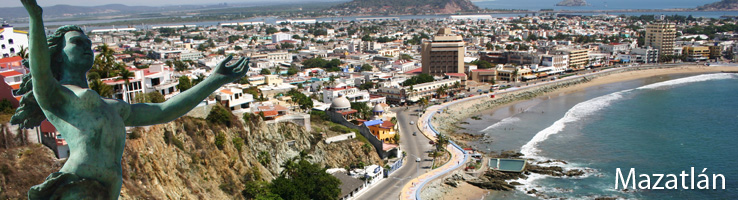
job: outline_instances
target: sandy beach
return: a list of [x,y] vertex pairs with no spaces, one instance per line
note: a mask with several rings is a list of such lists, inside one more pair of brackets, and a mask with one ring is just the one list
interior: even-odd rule
[[738,72],[738,67],[714,67],[689,65],[691,66],[685,66],[673,68],[653,69],[626,72],[608,75],[596,78],[589,82],[560,89],[549,94],[554,94],[574,92],[580,90],[591,87],[601,85],[626,81],[662,75],[677,74],[698,74],[722,72]]
[[[601,85],[646,78],[656,76],[678,74],[700,74],[724,72],[738,72],[738,67],[714,67],[690,65],[675,67],[638,70],[615,73],[595,77],[585,82],[579,82],[543,92],[525,96],[527,98],[521,98],[518,91],[514,92],[499,94],[493,99],[489,98],[481,98],[453,104],[444,112],[435,116],[432,122],[434,126],[440,129],[447,130],[453,129],[457,123],[477,114],[483,112],[493,112],[499,108],[518,103],[536,97],[550,95],[564,95],[580,91],[589,88]],[[442,192],[442,199],[480,199],[480,194],[486,197],[487,191],[465,183],[461,183],[459,187],[455,188],[446,185],[442,186],[436,185],[438,192]],[[473,139],[465,135],[457,134],[451,134],[452,138],[463,146],[464,142]],[[496,99],[503,99],[507,97],[510,100],[503,103],[490,103]],[[535,88],[545,86],[541,84],[541,86],[534,86],[524,90],[534,90]]]

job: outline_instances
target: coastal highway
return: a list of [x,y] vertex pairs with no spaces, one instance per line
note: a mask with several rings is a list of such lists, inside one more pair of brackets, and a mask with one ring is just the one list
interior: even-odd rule
[[[416,125],[411,125],[410,122],[415,123],[418,119],[419,111],[420,107],[415,106],[409,107],[398,107],[391,110],[397,114],[397,119],[400,129],[400,145],[402,150],[406,152],[406,159],[403,166],[398,170],[394,172],[387,178],[381,181],[376,185],[358,196],[356,199],[363,200],[388,199],[397,199],[404,185],[409,181],[425,173],[430,170],[431,159],[426,152],[432,150],[432,145],[429,144],[429,140],[419,131]],[[416,158],[421,158],[422,162],[416,162]],[[413,132],[417,132],[417,136],[412,136]]]

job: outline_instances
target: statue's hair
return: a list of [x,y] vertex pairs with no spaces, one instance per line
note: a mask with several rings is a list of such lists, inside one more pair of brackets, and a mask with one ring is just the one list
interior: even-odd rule
[[[39,126],[46,118],[33,94],[32,79],[31,72],[23,76],[23,79],[17,94],[23,94],[16,112],[11,119],[11,123],[19,125],[22,128],[31,128]],[[60,80],[61,76],[61,68],[63,64],[62,51],[65,41],[64,37],[67,32],[76,31],[81,33],[85,33],[80,27],[68,25],[70,26],[63,26],[57,29],[54,34],[48,36],[47,40],[48,50],[50,54],[50,67],[52,74],[55,79]],[[30,64],[28,60],[24,59],[23,64],[25,67],[30,69]]]

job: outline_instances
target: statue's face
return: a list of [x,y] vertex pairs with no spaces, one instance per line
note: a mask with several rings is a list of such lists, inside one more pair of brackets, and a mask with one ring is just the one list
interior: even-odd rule
[[63,50],[62,50],[64,62],[69,65],[65,67],[71,68],[68,70],[79,70],[88,71],[92,66],[94,59],[94,54],[91,48],[91,42],[88,37],[84,34],[80,32],[76,31],[70,31],[65,34],[65,41]]

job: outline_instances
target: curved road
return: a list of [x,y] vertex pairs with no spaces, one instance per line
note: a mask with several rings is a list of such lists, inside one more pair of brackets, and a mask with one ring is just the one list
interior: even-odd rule
[[[427,152],[433,149],[429,143],[429,139],[424,136],[418,129],[416,125],[409,124],[418,120],[418,111],[419,107],[415,106],[410,107],[398,107],[391,110],[397,114],[397,120],[399,125],[400,141],[401,149],[406,152],[406,157],[404,165],[398,170],[394,172],[387,178],[363,193],[359,195],[356,199],[363,200],[388,199],[395,199],[399,196],[403,186],[415,178],[429,171],[430,167],[432,161]],[[422,162],[416,162],[416,158],[421,158]],[[413,131],[417,133],[416,136],[412,136]]]

